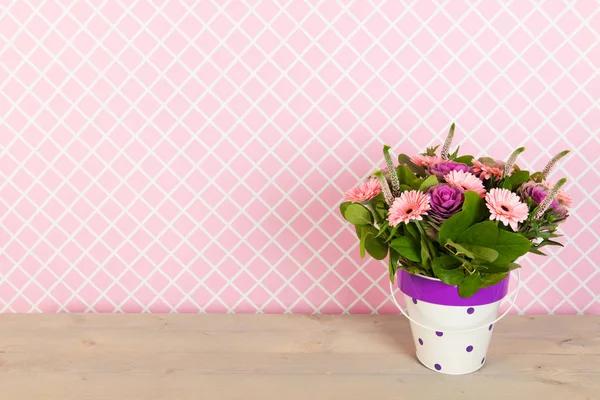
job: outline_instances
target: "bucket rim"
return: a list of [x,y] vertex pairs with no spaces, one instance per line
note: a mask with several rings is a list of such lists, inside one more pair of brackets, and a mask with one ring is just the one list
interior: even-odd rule
[[418,274],[412,274],[405,270],[400,270],[398,274],[398,287],[401,292],[414,299],[434,304],[450,306],[477,306],[489,304],[497,302],[503,299],[508,293],[510,274],[498,283],[481,289],[470,297],[466,298],[460,297],[458,290],[458,286],[449,285],[436,278],[426,276]]
[[[415,324],[425,329],[435,331],[436,329],[425,325],[417,321],[410,316],[407,312],[398,302],[394,293],[394,286],[392,281],[390,279],[389,284],[391,298],[393,302],[397,307],[402,314],[410,321]],[[521,286],[521,275],[519,269],[516,270],[517,281],[517,285],[515,293],[509,307],[499,316],[495,320],[489,323],[492,325],[496,323],[505,317],[511,310],[515,306]],[[478,327],[465,330],[457,330],[452,332],[470,332],[477,331],[486,327],[486,324],[485,324]]]

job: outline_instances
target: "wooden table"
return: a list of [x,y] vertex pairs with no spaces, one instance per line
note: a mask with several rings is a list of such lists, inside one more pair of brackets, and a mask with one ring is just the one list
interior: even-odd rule
[[600,399],[600,316],[567,316],[509,317],[497,325],[486,365],[478,373],[462,376],[448,376],[432,372],[417,363],[407,321],[398,316],[338,316],[228,315],[70,315],[0,315],[0,400],[71,400],[107,399],[130,400],[227,399],[329,399],[418,399],[471,400],[559,399],[563,400]]

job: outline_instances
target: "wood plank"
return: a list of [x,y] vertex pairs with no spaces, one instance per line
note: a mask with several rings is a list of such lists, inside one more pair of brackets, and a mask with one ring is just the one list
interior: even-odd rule
[[416,399],[468,399],[481,397],[488,399],[567,399],[600,399],[600,317],[551,316],[537,317],[509,317],[497,325],[487,363],[482,370],[467,376],[448,376],[435,373],[420,365],[414,356],[414,347],[407,322],[399,316],[351,316],[199,315],[37,315],[0,315],[0,387],[2,400],[127,399],[161,400],[186,399],[266,399],[270,398],[303,399],[373,399],[394,397]]
[[79,375],[57,374],[33,375],[4,375],[0,377],[3,399],[36,400],[118,400],[126,400],[236,399],[242,400],[265,399],[305,400],[309,399],[340,400],[388,399],[393,398],[417,400],[443,399],[448,400],[480,399],[493,400],[519,399],[570,400],[598,400],[598,388],[578,383],[563,383],[550,379],[540,378],[522,382],[514,382],[511,376],[488,379],[475,375],[455,377],[432,373],[417,379],[411,375],[406,376],[378,375],[365,377],[361,376],[317,375],[312,376],[298,375],[185,375],[178,374],[158,375],[125,375],[121,374],[99,375]]
[[[0,331],[19,329],[27,330],[52,329],[68,330],[79,328],[164,330],[219,331],[242,331],[246,332],[259,331],[304,331],[328,329],[335,330],[371,331],[381,326],[408,326],[407,320],[399,315],[359,315],[349,316],[327,315],[285,315],[215,314],[211,315],[201,314],[0,314]],[[575,332],[579,334],[596,334],[600,329],[600,316],[576,316],[562,315],[518,316],[510,315],[497,324],[497,328],[507,332],[513,330],[512,325],[528,324],[529,329],[534,329],[535,333],[557,336],[569,335]],[[281,323],[283,317],[286,323]]]
[[[220,352],[198,354],[180,353],[117,353],[109,352],[90,354],[74,351],[59,357],[55,354],[26,353],[6,354],[0,356],[0,372],[7,374],[22,374],[33,373],[38,374],[57,373],[80,374],[110,374],[115,373],[160,375],[173,373],[186,374],[286,375],[290,374],[305,375],[391,375],[406,374],[424,376],[429,376],[433,373],[419,364],[413,355],[403,354],[371,354],[367,353],[327,354],[226,353]],[[490,357],[485,367],[476,374],[483,376],[514,376],[515,381],[537,377],[561,377],[567,381],[576,379],[597,381],[600,377],[600,372],[597,367],[600,363],[600,355],[577,355],[499,354]]]
[[[129,315],[58,315],[54,320],[49,314],[12,316],[0,318],[0,353],[37,352],[62,353],[74,348],[84,348],[91,352],[97,349],[121,352],[144,352],[151,347],[155,353],[170,352],[200,353],[210,351],[291,353],[386,353],[413,354],[414,346],[407,321],[398,316],[340,316],[313,317],[284,316],[285,324],[281,316],[269,315],[252,316],[248,315]],[[524,317],[510,316],[496,325],[490,352],[503,353],[552,354],[600,354],[600,317],[586,317],[584,324],[582,317],[564,316]],[[39,331],[44,329],[44,341],[39,340]]]

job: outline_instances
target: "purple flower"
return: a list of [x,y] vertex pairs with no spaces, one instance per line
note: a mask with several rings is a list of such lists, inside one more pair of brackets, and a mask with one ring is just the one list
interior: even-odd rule
[[444,176],[453,171],[462,171],[472,173],[472,169],[468,166],[464,164],[460,163],[456,163],[451,161],[443,161],[438,163],[430,165],[428,169],[428,173],[435,175],[441,180]]
[[439,184],[429,188],[428,193],[430,196],[430,202],[431,210],[429,211],[429,215],[439,221],[442,221],[447,219],[458,212],[461,211],[464,200],[464,191],[460,188],[454,187],[447,184]]
[[562,205],[559,205],[558,208],[553,209],[557,219],[553,222],[558,223],[562,222],[569,216],[568,209]]
[[[546,187],[540,184],[533,182],[527,182],[520,187],[519,190],[520,197],[525,200],[529,198],[533,200],[537,206],[547,197],[548,191]],[[552,209],[556,212],[561,212],[561,207],[558,201],[555,199],[550,203],[549,209]]]
[[[537,205],[544,201],[544,200],[548,194],[548,188],[541,184],[533,182],[526,182],[518,189],[518,193],[523,200],[530,199]],[[562,223],[569,216],[568,209],[557,201],[557,199],[553,199],[548,209],[555,217],[553,223],[558,224]]]

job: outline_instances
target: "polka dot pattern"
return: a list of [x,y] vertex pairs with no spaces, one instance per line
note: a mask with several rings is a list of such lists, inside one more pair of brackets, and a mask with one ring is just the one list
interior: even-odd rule
[[[416,319],[425,318],[431,313],[431,321],[426,321],[427,325],[443,330],[435,330],[430,328],[411,326],[418,359],[425,365],[434,371],[451,374],[464,374],[473,372],[483,367],[486,361],[486,350],[488,341],[491,337],[495,321],[491,320],[494,311],[491,306],[485,305],[455,307],[452,311],[446,308],[438,310],[428,302],[406,295],[405,302],[411,310],[418,310],[415,316]],[[460,330],[463,325],[466,330]],[[440,314],[435,316],[434,312]]]
[[[476,358],[478,354],[475,350],[475,346],[470,344],[463,348],[466,353],[472,353]],[[420,346],[423,346],[423,350],[418,351],[427,351],[428,347],[429,346],[425,346],[424,340],[420,337],[416,339]],[[435,363],[433,366],[436,371],[441,371],[443,366],[439,363]],[[443,337],[445,332],[439,331],[435,331],[436,337]],[[444,343],[444,339],[439,342],[437,340],[433,345],[435,349],[440,344],[434,344],[437,343]],[[484,364],[486,359],[484,356],[481,360],[480,366]],[[488,326],[488,330],[491,331],[493,327],[493,323]],[[474,314],[474,308],[469,308],[473,310],[470,313],[467,309],[467,313]],[[451,364],[449,371],[452,371],[453,367]],[[464,357],[471,357],[469,354],[469,356],[465,355]],[[439,360],[443,362],[445,360]],[[469,364],[472,361],[468,361]],[[431,364],[428,365],[431,366]]]

